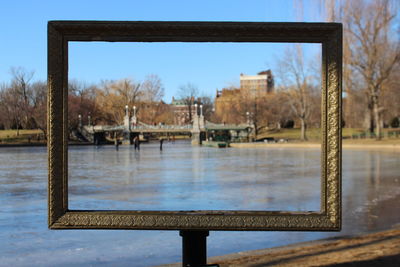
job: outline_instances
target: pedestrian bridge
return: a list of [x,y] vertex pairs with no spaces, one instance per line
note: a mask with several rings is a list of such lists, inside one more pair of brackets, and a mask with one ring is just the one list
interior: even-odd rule
[[91,126],[84,126],[86,130],[93,133],[96,132],[113,132],[117,131],[137,133],[163,133],[174,132],[178,133],[183,132],[191,132],[193,128],[193,124],[183,125],[151,125],[143,123],[139,123],[135,125],[128,128],[124,125],[112,126],[105,125]]
[[164,135],[187,134],[191,136],[193,144],[199,144],[203,140],[207,140],[217,132],[225,132],[234,133],[230,135],[236,138],[248,138],[252,131],[254,125],[246,124],[217,124],[210,122],[204,120],[203,116],[198,116],[193,118],[193,123],[184,125],[152,125],[137,121],[137,123],[126,123],[123,125],[97,125],[93,126],[93,125],[80,126],[76,134],[87,141],[95,143],[99,143],[103,140],[105,140],[105,135],[112,136],[122,135],[124,140],[131,142],[134,137],[140,134],[159,134]]
[[[141,123],[139,125],[133,126],[128,129],[123,125],[113,126],[106,125],[88,126],[82,126],[86,131],[90,133],[103,132],[114,132],[119,131],[124,132],[124,131],[136,133],[171,133],[175,132],[179,133],[184,132],[192,132],[194,128],[193,124],[181,125],[152,125]],[[206,121],[204,127],[198,129],[201,131],[236,130],[235,131],[245,130],[252,127],[252,125],[246,124],[217,124]]]

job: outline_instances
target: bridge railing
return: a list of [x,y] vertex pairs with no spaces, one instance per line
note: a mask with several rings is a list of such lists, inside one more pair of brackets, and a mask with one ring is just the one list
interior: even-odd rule
[[[187,130],[193,130],[193,124],[179,125],[159,125],[161,124],[153,125],[147,124],[140,122],[136,125],[131,126],[131,130]],[[98,132],[111,131],[124,131],[126,126],[122,125],[113,126],[107,125],[97,125],[95,126],[84,126],[85,130],[90,133]],[[212,128],[217,128],[226,129],[233,128],[231,129],[252,127],[252,125],[246,124],[231,125],[229,124],[217,124],[206,121],[204,127],[205,129]]]
[[113,131],[124,130],[124,126],[123,125],[119,126],[100,125],[95,125],[97,126],[92,126],[93,132],[109,131]]
[[140,125],[132,126],[131,129],[135,129],[139,130],[143,129],[144,130],[148,129],[161,130],[185,130],[192,129],[193,127],[191,124],[189,125]]

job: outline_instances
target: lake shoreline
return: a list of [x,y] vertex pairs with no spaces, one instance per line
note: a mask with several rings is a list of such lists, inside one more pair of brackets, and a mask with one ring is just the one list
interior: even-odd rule
[[[229,147],[236,148],[310,148],[317,149],[321,148],[321,143],[305,142],[303,143],[299,142],[293,143],[289,142],[285,143],[264,143],[255,142],[251,143],[231,143]],[[342,149],[379,149],[400,151],[400,144],[388,144],[384,143],[380,144],[377,141],[373,143],[354,143],[342,142]]]
[[[33,142],[31,143],[0,143],[0,148],[3,147],[47,147],[47,143],[41,142]],[[72,142],[74,143],[69,143],[68,146],[86,146],[95,145],[92,143],[88,143],[76,142]]]
[[[251,142],[249,143],[230,143],[230,148],[286,148],[317,149],[321,148],[321,144],[314,142],[298,142],[276,143]],[[387,150],[400,151],[400,143],[379,143],[382,141],[372,141],[363,143],[361,142],[352,142],[347,140],[342,143],[342,149],[359,149],[364,150],[368,149],[379,150]],[[0,143],[0,149],[3,147],[46,147],[48,143],[38,142],[33,142],[31,143]],[[67,146],[88,146],[95,145],[92,143],[74,142],[70,142]],[[103,144],[100,146],[109,146],[115,144]]]

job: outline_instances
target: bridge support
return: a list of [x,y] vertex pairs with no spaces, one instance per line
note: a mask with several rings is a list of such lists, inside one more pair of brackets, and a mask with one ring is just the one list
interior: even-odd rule
[[193,118],[193,127],[191,131],[192,137],[192,142],[191,140],[192,145],[201,145],[201,139],[202,141],[201,134],[201,130],[205,128],[204,116],[202,114],[202,110],[200,115],[195,114]]
[[201,141],[200,136],[201,133],[200,130],[196,131],[193,130],[191,133],[192,137],[191,136],[191,141],[192,145],[201,145]]
[[133,143],[134,136],[135,134],[131,132],[128,132],[124,131],[123,133],[123,137],[122,144],[127,145],[132,145]]

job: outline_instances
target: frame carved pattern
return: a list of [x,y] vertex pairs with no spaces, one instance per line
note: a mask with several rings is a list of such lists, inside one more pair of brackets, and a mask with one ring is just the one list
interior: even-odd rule
[[[271,23],[249,22],[147,22],[83,21],[49,21],[48,26],[48,164],[49,171],[48,194],[48,224],[50,229],[133,229],[178,230],[188,229],[197,230],[254,230],[305,231],[338,231],[341,227],[341,95],[342,73],[342,25],[337,23]],[[67,98],[68,64],[68,41],[156,42],[277,42],[322,43],[322,109],[321,200],[321,211],[317,212],[242,211],[100,211],[91,210],[85,211],[68,209]]]

